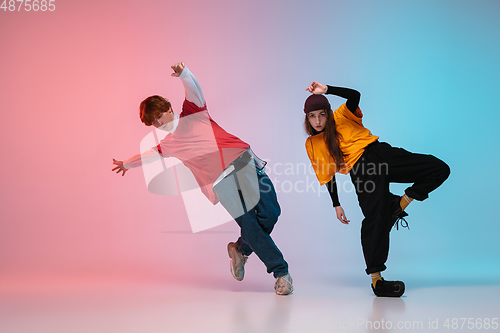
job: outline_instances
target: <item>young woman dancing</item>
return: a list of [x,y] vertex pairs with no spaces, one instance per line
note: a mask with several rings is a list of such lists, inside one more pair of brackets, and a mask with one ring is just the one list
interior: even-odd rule
[[[402,226],[409,227],[403,217],[408,215],[404,210],[412,200],[422,201],[426,199],[429,193],[441,185],[449,177],[450,169],[446,163],[431,155],[415,154],[380,141],[362,123],[363,114],[358,106],[360,99],[360,93],[353,89],[329,86],[313,81],[307,90],[313,94],[307,98],[304,106],[306,131],[309,135],[305,145],[314,170],[321,185],[326,185],[330,194],[337,217],[344,225],[349,223],[339,201],[335,177],[335,173],[349,174],[356,191],[361,209],[364,216],[361,231],[361,242],[366,265],[366,273],[371,274],[372,282],[371,286],[375,296],[400,297],[406,291],[403,281],[387,281],[382,278],[380,272],[385,270],[389,249],[389,234],[392,227],[400,222]],[[413,183],[405,191],[404,196],[396,196],[389,191],[390,182],[399,183]],[[348,100],[333,112],[327,98],[322,94],[333,94]]]

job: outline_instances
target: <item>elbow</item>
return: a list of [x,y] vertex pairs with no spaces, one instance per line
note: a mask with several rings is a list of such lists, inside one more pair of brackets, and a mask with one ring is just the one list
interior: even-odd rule
[[359,103],[361,97],[361,93],[359,91],[355,90],[354,89],[353,95],[353,99],[355,100]]

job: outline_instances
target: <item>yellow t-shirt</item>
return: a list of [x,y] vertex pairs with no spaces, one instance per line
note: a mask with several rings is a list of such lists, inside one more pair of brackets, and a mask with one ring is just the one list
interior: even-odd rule
[[370,144],[378,140],[378,136],[374,136],[370,131],[363,126],[362,121],[363,115],[359,107],[354,114],[350,111],[344,102],[334,113],[334,119],[336,123],[337,130],[341,135],[339,140],[340,148],[344,155],[344,165],[338,166],[335,164],[333,159],[330,155],[322,133],[309,137],[306,141],[306,150],[314,170],[321,185],[328,183],[337,172],[344,174],[348,174],[351,169],[364,152],[364,148]]

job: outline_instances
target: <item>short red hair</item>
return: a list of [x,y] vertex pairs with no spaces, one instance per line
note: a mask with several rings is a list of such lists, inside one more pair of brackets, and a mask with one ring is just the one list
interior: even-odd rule
[[147,126],[151,126],[163,113],[169,111],[171,108],[171,103],[164,98],[158,95],[154,95],[147,98],[141,102],[140,107],[140,118],[143,123]]

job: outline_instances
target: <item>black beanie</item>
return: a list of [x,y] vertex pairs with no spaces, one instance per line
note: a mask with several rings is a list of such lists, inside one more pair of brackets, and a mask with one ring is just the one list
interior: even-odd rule
[[305,102],[304,108],[304,112],[307,114],[308,112],[326,109],[327,111],[331,108],[330,104],[327,98],[323,95],[317,95],[313,94],[308,97]]

